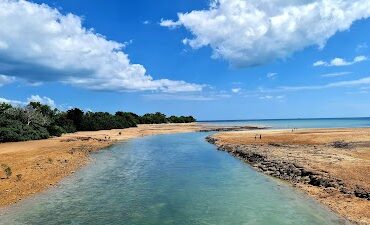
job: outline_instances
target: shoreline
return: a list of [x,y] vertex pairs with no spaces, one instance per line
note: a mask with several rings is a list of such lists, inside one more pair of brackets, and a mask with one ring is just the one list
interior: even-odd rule
[[[218,149],[228,152],[246,162],[259,171],[289,183],[330,209],[335,213],[352,222],[359,224],[370,224],[370,176],[360,176],[348,181],[324,166],[327,162],[331,167],[339,165],[335,163],[346,163],[350,157],[357,156],[361,158],[360,167],[366,173],[370,167],[370,128],[332,128],[300,129],[293,133],[288,130],[274,130],[251,126],[235,127],[209,126],[199,123],[192,123],[188,124],[174,124],[140,125],[135,128],[71,133],[60,137],[34,141],[5,143],[0,144],[0,164],[7,164],[12,170],[12,176],[6,180],[4,172],[0,170],[0,208],[14,204],[26,198],[56,185],[64,178],[86,165],[90,160],[90,153],[104,149],[116,143],[134,138],[152,135],[177,133],[217,131],[206,140],[216,145]],[[354,165],[348,164],[345,171],[351,176],[357,173],[357,169],[352,172],[349,168]],[[341,140],[337,149],[332,147],[333,140]],[[262,140],[254,139],[256,134],[262,134]],[[311,135],[318,134],[325,137],[321,139]],[[296,157],[292,157],[292,153],[304,160]],[[341,145],[349,142],[349,146]],[[360,137],[354,139],[356,135]],[[338,152],[343,151],[338,156]]]
[[[89,162],[90,158],[90,153],[104,149],[116,143],[134,138],[152,135],[193,132],[244,130],[257,129],[252,126],[228,127],[223,127],[198,123],[186,123],[184,124],[154,124],[138,125],[138,127],[121,129],[94,131],[87,131],[65,134],[60,137],[56,137],[47,139],[21,142],[16,142],[0,143],[0,208],[14,204],[28,197],[54,186],[65,177],[69,176]],[[10,168],[12,174],[8,179],[3,166]]]
[[45,190],[56,185],[64,178],[74,173],[88,163],[90,159],[90,153],[102,150],[116,143],[138,137],[161,134],[195,132],[205,128],[204,126],[196,123],[191,123],[187,124],[168,124],[140,125],[134,128],[96,131],[77,132],[43,140],[36,140],[21,142],[0,143],[0,165],[5,165],[11,169],[11,175],[8,179],[4,168],[0,168],[0,207],[5,207],[17,203],[23,199]]
[[[370,173],[370,128],[319,129],[300,129],[296,131],[286,130],[271,130],[218,133],[207,137],[207,141],[217,146],[219,150],[225,151],[249,164],[258,171],[273,177],[286,181],[309,195],[341,216],[356,224],[370,224]],[[260,133],[262,138],[258,139]]]

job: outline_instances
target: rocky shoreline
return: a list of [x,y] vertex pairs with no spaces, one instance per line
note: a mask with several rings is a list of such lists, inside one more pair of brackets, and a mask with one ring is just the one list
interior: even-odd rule
[[208,142],[215,145],[219,150],[227,152],[252,166],[256,170],[265,174],[288,182],[330,208],[339,215],[347,219],[353,224],[370,224],[370,173],[369,150],[370,142],[368,129],[338,129],[302,130],[300,132],[286,131],[263,130],[217,133],[205,138]]
[[[225,151],[246,162],[259,171],[271,176],[291,182],[294,184],[299,183],[325,188],[334,188],[340,191],[341,193],[353,195],[359,198],[370,200],[370,192],[368,192],[362,188],[358,187],[349,187],[341,180],[331,176],[323,171],[315,171],[298,164],[298,163],[281,160],[270,159],[259,150],[260,146],[247,146],[228,144],[218,144],[217,139],[209,135],[206,139],[209,143],[217,145],[218,150]],[[280,147],[273,144],[269,144],[275,147]]]

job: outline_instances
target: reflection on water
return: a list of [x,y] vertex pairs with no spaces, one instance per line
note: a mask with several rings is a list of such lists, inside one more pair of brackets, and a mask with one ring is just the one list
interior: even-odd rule
[[177,224],[218,224],[222,225],[255,224],[339,224],[344,223],[327,210],[293,190],[288,186],[264,175],[256,172],[243,163],[224,152],[216,151],[215,147],[204,141],[205,133],[191,133],[189,134],[161,135],[137,139],[114,146],[93,156],[94,162],[72,176],[64,180],[59,186],[33,198],[25,201],[0,213],[0,224],[149,224]]

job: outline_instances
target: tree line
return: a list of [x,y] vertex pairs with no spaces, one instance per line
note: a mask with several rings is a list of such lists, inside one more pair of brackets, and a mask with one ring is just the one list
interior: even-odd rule
[[135,127],[139,124],[183,123],[188,123],[197,121],[191,116],[172,116],[168,117],[164,114],[159,112],[153,113],[148,113],[141,116],[131,112],[125,112],[119,111],[114,114],[106,112],[85,112],[78,108],[71,109],[67,111],[61,111],[55,108],[54,109],[47,105],[42,104],[38,102],[31,102],[23,107],[15,106],[5,103],[0,103],[0,142],[11,142],[32,140],[45,139],[54,136],[60,136],[64,133],[72,133],[78,131],[91,131],[117,129]]

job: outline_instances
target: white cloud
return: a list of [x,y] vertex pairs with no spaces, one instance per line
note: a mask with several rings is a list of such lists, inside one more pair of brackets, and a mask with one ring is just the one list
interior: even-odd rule
[[328,39],[338,32],[349,29],[353,22],[370,16],[370,1],[358,0],[299,0],[295,1],[281,0],[211,0],[209,10],[196,10],[186,13],[178,13],[178,21],[162,20],[161,25],[172,28],[183,26],[193,33],[193,38],[186,38],[183,42],[196,49],[209,45],[213,50],[213,57],[226,59],[236,66],[248,66],[259,65],[278,58],[284,58],[291,55],[292,53],[313,45],[324,47]]
[[368,44],[366,43],[361,43],[362,44],[358,44],[356,47],[356,51],[358,52],[364,50],[368,48]]
[[27,103],[34,102],[38,102],[42,104],[47,105],[53,108],[55,108],[56,107],[55,102],[55,101],[50,98],[45,96],[41,97],[38,95],[31,95],[31,97],[27,98]]
[[318,66],[323,66],[327,64],[327,62],[320,60],[315,62],[314,61],[313,66],[317,67]]
[[329,62],[324,61],[320,60],[314,63],[313,62],[313,66],[317,67],[318,66],[347,66],[362,62],[368,60],[368,57],[361,55],[362,56],[357,56],[351,61],[346,61],[345,59],[341,58],[335,58],[333,59]]
[[154,94],[146,94],[142,96],[145,98],[151,100],[172,100],[191,101],[213,101],[228,98],[232,97],[231,96],[231,95],[220,93],[211,93],[198,95],[196,94],[179,94],[173,95],[175,94],[161,93],[159,93]]
[[322,74],[321,77],[336,77],[343,76],[353,73],[351,72],[335,72],[337,73],[332,73]]
[[171,20],[164,20],[162,19],[160,23],[160,25],[165,27],[174,28],[177,26],[181,25],[181,22],[177,21],[178,22],[175,22]]
[[366,61],[368,60],[368,57],[366,56],[358,56],[354,58],[353,62],[356,63]]
[[276,96],[270,95],[263,95],[265,96],[260,96],[259,99],[264,100],[281,100],[285,98],[285,96],[281,95]]
[[311,90],[318,90],[332,88],[347,88],[361,86],[370,86],[370,77],[365,77],[360,79],[354,80],[342,81],[338,82],[334,82],[322,85],[318,85],[298,86],[286,86],[280,87],[276,89],[270,90],[265,90],[265,92],[273,92],[292,91]]
[[353,94],[357,95],[361,94],[359,95],[363,94],[367,94],[370,93],[366,90],[361,90],[357,91],[353,91],[347,92],[345,93],[350,94],[352,95]]
[[273,79],[272,80],[276,78],[277,77],[277,73],[269,73],[265,76],[269,79]]
[[122,91],[161,91],[165,92],[202,91],[203,85],[165,79],[153,79],[142,65],[132,63],[127,55],[123,50],[125,44],[112,41],[90,29],[83,27],[81,18],[72,14],[63,15],[59,11],[44,4],[41,5],[23,0],[0,0],[1,11],[0,16],[0,73],[11,76],[22,78],[30,82],[58,81],[73,85],[95,90]]
[[0,87],[5,85],[8,84],[9,84],[15,81],[15,78],[13,77],[2,75],[0,73]]
[[144,23],[142,24],[147,25],[151,23],[149,20],[146,20],[142,22]]
[[341,58],[335,58],[327,65],[330,66],[345,66],[353,64],[351,62],[347,62],[347,61]]
[[37,82],[34,81],[32,82],[27,82],[26,84],[29,86],[35,87],[43,85],[43,82],[39,82],[35,81]]
[[0,103],[7,103],[12,105],[21,106],[27,105],[28,103],[33,102],[39,102],[42,104],[48,105],[49,106],[53,108],[57,107],[56,106],[55,101],[48,97],[44,96],[45,97],[41,97],[38,95],[32,95],[25,101],[14,100],[3,98],[0,97]]
[[350,87],[362,85],[370,85],[370,77],[367,77],[356,80],[353,80],[337,82],[331,83],[325,86],[326,87]]
[[10,100],[5,98],[1,98],[0,96],[0,103],[5,103],[18,106],[19,105],[25,105],[25,102],[20,101],[16,100]]
[[232,88],[231,91],[236,94],[239,93],[240,93],[241,89],[242,88]]
[[267,95],[265,96],[258,97],[263,100],[267,99],[271,99],[274,97],[270,95]]

